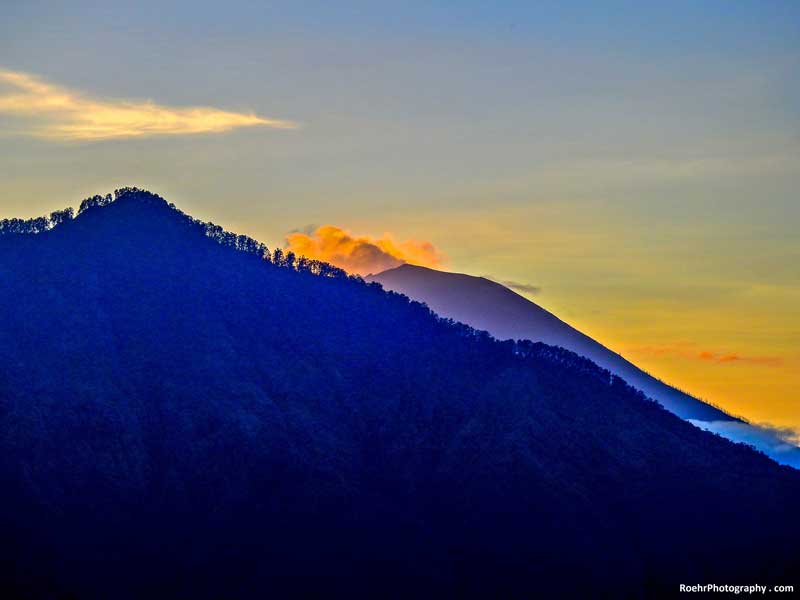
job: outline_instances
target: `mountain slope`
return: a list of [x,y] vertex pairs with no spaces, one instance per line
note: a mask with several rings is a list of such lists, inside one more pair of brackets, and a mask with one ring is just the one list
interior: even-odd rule
[[484,278],[455,273],[449,273],[406,264],[379,274],[368,276],[367,280],[380,283],[387,289],[399,292],[426,304],[436,313],[489,332],[499,339],[529,339],[569,349],[622,377],[629,383],[682,418],[705,421],[738,420],[718,409],[669,386],[646,373],[617,354],[559,319],[551,313],[502,285]]
[[325,266],[278,255],[263,261],[264,247],[184,216],[155,195],[123,189],[114,201],[89,202],[77,217],[50,227],[15,226],[0,238],[0,480],[0,582],[9,596],[103,598],[346,595],[394,596],[584,594],[612,588],[615,595],[653,596],[686,581],[779,581],[798,567],[794,544],[800,531],[793,509],[800,500],[800,475],[753,451],[692,427],[595,365],[567,351],[541,344],[500,342],[470,328],[438,319],[426,307]]
[[426,304],[436,313],[488,332],[499,339],[528,339],[558,346],[571,350],[618,375],[672,412],[702,428],[710,429],[734,441],[752,444],[779,462],[800,468],[800,450],[784,441],[777,432],[769,428],[747,423],[664,383],[643,371],[614,352],[569,325],[539,306],[502,285],[484,278],[455,273],[449,273],[411,265],[404,265],[375,275],[368,276],[366,280],[377,282],[389,290],[397,291]]

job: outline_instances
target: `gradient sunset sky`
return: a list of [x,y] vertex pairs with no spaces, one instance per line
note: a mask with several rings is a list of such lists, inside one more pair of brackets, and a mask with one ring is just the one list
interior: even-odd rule
[[666,381],[755,421],[800,428],[800,3],[792,1],[686,2],[463,2],[389,3],[125,2],[7,0],[0,3],[0,217],[40,215],[127,184],[149,188],[193,215],[280,247],[292,231],[318,243],[319,230],[372,239],[423,264],[532,286],[531,299]]

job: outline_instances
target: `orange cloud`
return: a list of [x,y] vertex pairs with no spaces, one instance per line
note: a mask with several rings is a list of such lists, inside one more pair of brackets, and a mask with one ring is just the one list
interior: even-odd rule
[[444,260],[444,256],[432,243],[425,241],[409,240],[397,242],[387,233],[381,238],[374,238],[367,236],[355,236],[347,231],[333,225],[323,225],[309,234],[301,232],[293,232],[286,236],[286,250],[313,259],[325,261],[352,273],[363,275],[380,272],[407,263],[434,268],[440,266]]

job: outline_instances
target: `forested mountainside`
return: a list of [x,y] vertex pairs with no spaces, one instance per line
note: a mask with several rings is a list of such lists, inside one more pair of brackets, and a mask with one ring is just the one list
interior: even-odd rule
[[323,595],[437,596],[442,594],[514,596],[549,593],[639,598],[676,590],[679,582],[787,582],[786,574],[798,572],[800,473],[751,450],[691,426],[595,364],[568,351],[539,343],[496,341],[487,334],[435,316],[427,307],[326,265],[272,252],[254,241],[188,217],[157,196],[130,187],[111,197],[89,199],[80,212],[39,222],[5,222],[0,229],[0,581],[7,596],[39,598],[248,597]]

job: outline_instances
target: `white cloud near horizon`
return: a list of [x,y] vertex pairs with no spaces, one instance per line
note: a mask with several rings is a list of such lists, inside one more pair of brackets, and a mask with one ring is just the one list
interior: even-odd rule
[[794,429],[777,427],[767,424],[751,424],[734,421],[702,421],[690,419],[688,421],[697,427],[715,433],[735,442],[748,444],[763,452],[778,462],[800,469],[800,433]]
[[160,105],[150,100],[99,99],[49,83],[29,73],[0,69],[0,113],[25,118],[28,126],[21,133],[47,139],[70,141],[91,141],[158,136],[227,132],[236,128],[258,126],[281,129],[295,128],[296,124],[289,121],[265,118],[252,113],[240,113],[202,106],[174,107]]

